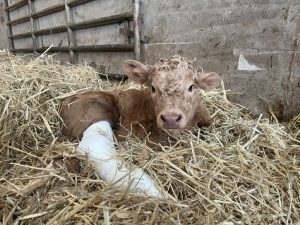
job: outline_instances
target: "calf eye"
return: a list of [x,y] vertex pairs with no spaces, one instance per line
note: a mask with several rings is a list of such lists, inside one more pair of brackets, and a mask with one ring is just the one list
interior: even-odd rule
[[152,93],[155,93],[156,90],[155,90],[154,86],[151,85],[151,89]]
[[191,85],[188,89],[189,92],[192,92],[193,90],[193,86],[195,85]]

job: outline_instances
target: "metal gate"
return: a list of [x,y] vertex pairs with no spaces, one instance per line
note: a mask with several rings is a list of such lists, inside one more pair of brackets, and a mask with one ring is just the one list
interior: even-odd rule
[[[4,0],[7,24],[9,44],[10,51],[14,53],[39,53],[47,51],[52,52],[61,52],[68,53],[70,62],[74,64],[77,63],[77,54],[83,52],[120,52],[132,52],[136,60],[140,60],[140,42],[138,21],[139,19],[139,1],[136,0],[125,3],[125,1],[110,0],[106,2],[98,0],[58,0],[54,1],[36,0],[20,0],[16,1],[10,0]],[[112,10],[113,6],[117,6],[121,9]],[[105,15],[106,11],[111,11],[110,15]],[[103,29],[99,32],[94,29]],[[111,30],[108,29],[109,25]]]

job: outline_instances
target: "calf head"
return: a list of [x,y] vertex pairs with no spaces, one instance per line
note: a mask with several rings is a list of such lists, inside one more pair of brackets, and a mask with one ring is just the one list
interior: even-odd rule
[[140,62],[133,60],[128,60],[123,63],[123,69],[130,79],[138,83],[147,85],[150,89],[151,96],[157,120],[157,125],[159,128],[170,129],[183,129],[187,127],[196,125],[194,119],[201,101],[199,94],[196,90],[200,88],[206,91],[210,91],[219,85],[221,80],[220,76],[215,73],[208,73],[198,72],[192,67],[190,62],[179,56],[175,56],[169,59],[163,59],[153,66],[145,65]]

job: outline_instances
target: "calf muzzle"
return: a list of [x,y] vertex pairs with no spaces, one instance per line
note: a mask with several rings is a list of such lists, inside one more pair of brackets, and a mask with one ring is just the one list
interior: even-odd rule
[[168,112],[160,114],[159,118],[163,128],[166,129],[180,129],[181,127],[182,118],[182,114],[175,112]]

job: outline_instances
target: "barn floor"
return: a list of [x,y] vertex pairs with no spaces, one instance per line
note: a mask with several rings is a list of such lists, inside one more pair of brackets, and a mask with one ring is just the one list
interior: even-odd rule
[[[251,118],[246,109],[227,101],[225,88],[204,94],[203,98],[214,116],[214,125],[207,129],[190,131],[174,134],[181,144],[176,146],[149,148],[143,140],[139,140],[129,135],[126,141],[117,144],[120,156],[126,159],[128,166],[136,165],[145,169],[151,177],[174,198],[170,199],[146,198],[136,193],[129,193],[112,189],[109,185],[98,179],[93,169],[82,156],[77,156],[74,152],[77,143],[57,142],[60,132],[60,121],[58,116],[59,104],[64,97],[81,90],[130,88],[135,87],[130,83],[116,84],[98,79],[96,73],[92,68],[85,66],[60,65],[49,55],[29,60],[14,56],[2,50],[0,54],[0,145],[1,149],[0,156],[0,224],[169,224],[218,224],[222,225],[241,224],[300,224],[300,143],[299,136],[300,116],[286,124],[280,124],[275,119]],[[80,159],[80,168],[76,171],[70,171],[68,163]]]

